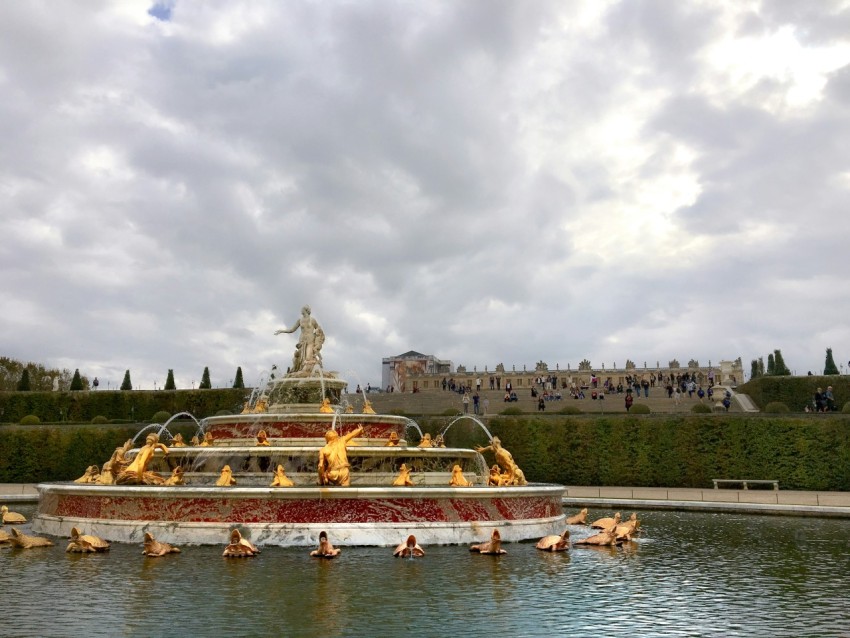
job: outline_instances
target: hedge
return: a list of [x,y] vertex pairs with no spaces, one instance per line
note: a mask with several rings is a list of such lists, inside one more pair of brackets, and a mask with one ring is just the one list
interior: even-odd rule
[[842,406],[845,402],[850,401],[850,377],[846,376],[766,376],[757,378],[737,387],[737,392],[745,393],[754,401],[759,408],[763,409],[771,402],[778,402],[785,403],[792,412],[804,412],[805,405],[812,406],[815,391],[819,387],[826,391],[827,386],[832,386],[836,406]]

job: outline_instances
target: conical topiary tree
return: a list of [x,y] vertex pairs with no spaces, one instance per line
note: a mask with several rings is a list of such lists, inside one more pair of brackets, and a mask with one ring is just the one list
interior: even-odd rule
[[123,390],[133,390],[132,386],[130,374],[130,370],[126,370],[120,389]]
[[176,386],[174,380],[173,369],[169,369],[167,375],[167,379],[164,388],[166,390],[176,390]]
[[824,375],[838,375],[839,371],[834,361],[833,356],[832,349],[827,347],[826,352],[826,357],[824,369]]
[[773,354],[768,354],[767,370],[766,375],[775,375],[775,360]]
[[208,367],[205,367],[203,373],[201,381],[198,389],[211,389],[210,373]]
[[759,357],[758,361],[759,375],[760,376],[764,376],[765,374],[765,366],[763,357]]
[[751,372],[750,374],[752,380],[760,376],[759,369],[758,360],[754,358],[751,362]]
[[243,373],[242,372],[241,366],[238,366],[236,372],[233,384],[233,388],[240,389],[244,389]]
[[21,377],[17,385],[17,391],[31,391],[29,371],[27,367],[23,368]]
[[81,377],[78,369],[76,369],[72,380],[70,386],[70,391],[83,391],[83,385]]
[[776,349],[774,352],[774,375],[786,376],[791,374],[790,370],[785,364],[780,350]]

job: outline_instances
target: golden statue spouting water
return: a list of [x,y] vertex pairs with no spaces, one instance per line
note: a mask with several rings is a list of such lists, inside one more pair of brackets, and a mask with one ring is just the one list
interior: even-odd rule
[[516,464],[510,452],[501,446],[500,438],[494,436],[489,445],[485,447],[476,447],[475,449],[480,453],[491,451],[494,453],[496,462],[503,472],[503,476],[504,480],[503,485],[528,485],[523,473]]
[[210,447],[214,446],[214,438],[211,432],[208,432],[204,434],[203,442],[201,442],[200,447]]
[[162,485],[165,479],[158,474],[147,470],[154,456],[156,449],[161,449],[164,454],[168,454],[168,447],[160,442],[157,434],[151,433],[146,438],[145,444],[138,452],[126,469],[117,475],[115,482],[120,485]]
[[319,484],[326,485],[349,486],[350,482],[349,464],[346,449],[352,440],[363,432],[363,427],[359,426],[354,430],[342,436],[333,430],[326,431],[326,444],[319,452],[318,470]]
[[186,447],[183,437],[181,433],[177,433],[173,438],[171,442],[171,447]]
[[317,549],[310,552],[310,557],[333,558],[339,555],[341,551],[341,549],[335,547],[331,544],[325,531],[321,531],[319,537],[319,545]]
[[290,487],[294,486],[293,481],[286,476],[285,471],[283,465],[278,464],[276,469],[274,473],[274,478],[270,486],[271,487]]
[[372,406],[370,401],[368,399],[364,399],[364,403],[362,411],[363,414],[376,414],[376,413]]
[[425,433],[422,438],[420,442],[417,446],[417,448],[432,448],[433,446],[430,433]]
[[182,466],[176,466],[172,472],[171,476],[164,481],[163,485],[168,486],[178,486],[185,485],[184,475],[184,471]]
[[469,548],[471,552],[477,552],[481,554],[488,554],[497,555],[506,554],[507,551],[501,548],[501,537],[498,529],[494,529],[492,533],[489,541],[479,544],[473,545]]
[[472,484],[465,477],[462,470],[461,466],[456,464],[453,468],[451,478],[448,484],[453,487],[470,487]]
[[96,465],[92,465],[88,467],[83,475],[77,479],[74,480],[75,483],[82,484],[86,484],[97,483],[99,479],[100,473],[100,468]]
[[248,557],[252,557],[260,553],[260,550],[249,541],[242,536],[238,529],[233,529],[230,535],[230,542],[226,547],[223,553],[223,557],[232,557],[237,558]]
[[418,544],[414,535],[409,535],[406,541],[398,545],[393,552],[393,556],[406,558],[413,557],[420,557],[425,555],[424,549]]
[[270,442],[268,440],[267,434],[265,430],[261,429],[256,436],[257,441],[256,446],[270,446]]
[[321,413],[333,413],[334,411],[328,398],[323,398],[319,411]]

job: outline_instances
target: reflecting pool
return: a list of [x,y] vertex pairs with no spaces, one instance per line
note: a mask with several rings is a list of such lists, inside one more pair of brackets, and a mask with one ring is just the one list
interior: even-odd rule
[[[450,636],[584,636],[628,633],[634,636],[850,636],[850,520],[707,513],[641,511],[642,533],[640,540],[618,549],[573,547],[569,552],[552,554],[536,551],[533,543],[507,544],[508,555],[496,557],[471,554],[462,546],[426,547],[427,556],[414,560],[393,558],[391,548],[346,547],[336,560],[310,559],[306,549],[270,547],[253,559],[222,559],[222,547],[183,547],[183,553],[152,559],[141,556],[141,546],[114,544],[106,555],[65,554],[65,538],[49,549],[0,550],[0,591],[4,592],[1,635],[8,636]],[[573,527],[573,539],[589,535],[589,528]],[[611,515],[612,511],[592,510],[589,519]],[[14,510],[31,515],[35,506],[14,506]]]

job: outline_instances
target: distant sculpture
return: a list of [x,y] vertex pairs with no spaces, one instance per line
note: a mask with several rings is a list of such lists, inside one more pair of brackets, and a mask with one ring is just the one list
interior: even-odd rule
[[413,486],[413,483],[410,477],[410,473],[409,469],[406,464],[402,464],[399,469],[399,473],[391,485],[396,486]]
[[10,539],[11,546],[21,549],[27,549],[41,547],[50,547],[55,544],[47,538],[25,535],[15,528],[11,528],[12,535]]
[[117,475],[115,482],[120,485],[161,485],[164,481],[163,477],[154,472],[146,471],[153,458],[157,448],[161,449],[166,456],[169,448],[160,442],[157,434],[151,433],[146,438],[146,443],[138,452],[131,463],[126,468]]
[[441,448],[445,448],[446,447],[444,439],[442,435],[443,434],[438,434],[435,438],[433,442],[433,447]]
[[177,433],[173,438],[171,444],[172,447],[186,447],[184,440],[181,433]]
[[2,514],[2,524],[19,524],[26,523],[27,519],[23,515],[16,512],[9,511],[8,506],[4,505],[0,508],[0,514]]
[[616,526],[615,533],[618,540],[631,540],[633,535],[637,535],[640,524],[636,513],[632,513],[631,517],[625,522]]
[[359,426],[354,430],[342,436],[333,430],[326,431],[326,445],[319,451],[318,472],[320,485],[329,485],[346,486],[350,485],[349,465],[346,448],[350,441],[361,434],[363,430],[363,426]]
[[326,531],[321,531],[319,537],[319,546],[317,549],[310,552],[310,557],[333,558],[339,555],[341,551],[340,549],[336,548],[330,543]]
[[268,440],[266,431],[261,429],[256,436],[257,441],[256,446],[270,446],[270,442]]
[[613,526],[619,525],[621,521],[621,516],[620,512],[616,512],[613,518],[609,517],[602,518],[598,519],[591,523],[591,528],[603,529],[607,529]]
[[422,438],[420,442],[417,446],[417,448],[430,448],[434,446],[432,442],[430,433],[425,433]]
[[524,474],[515,463],[510,452],[503,448],[498,437],[493,437],[489,446],[483,447],[476,447],[476,451],[480,453],[487,451],[491,451],[494,453],[496,462],[503,471],[504,485],[527,485]]
[[184,470],[180,465],[174,468],[171,476],[164,482],[163,486],[180,486],[185,484],[184,477]]
[[96,465],[92,465],[88,467],[83,475],[77,479],[74,480],[75,483],[84,484],[97,483],[99,478],[100,472],[100,468]]
[[203,442],[200,443],[200,447],[212,447],[214,444],[214,438],[211,432],[208,432],[204,434]]
[[319,412],[322,413],[333,413],[334,411],[332,407],[328,398],[324,398],[322,401]]
[[232,471],[229,465],[226,465],[222,468],[220,476],[214,485],[219,487],[236,485],[236,479],[232,476]]
[[409,558],[416,557],[420,557],[425,555],[424,549],[418,545],[414,535],[409,535],[406,541],[398,545],[392,554],[397,557]]
[[399,445],[399,439],[398,435],[395,431],[391,431],[389,435],[387,442],[385,445],[387,447],[393,447]]
[[473,545],[468,549],[472,552],[477,552],[481,554],[491,554],[495,555],[506,554],[507,552],[501,548],[501,538],[498,530],[494,528],[490,540],[484,543]]
[[243,538],[238,529],[233,529],[230,535],[230,542],[226,547],[223,553],[224,557],[242,558],[243,557],[252,557],[260,553],[260,550],[249,541]]
[[542,538],[536,545],[536,549],[546,551],[556,552],[557,551],[566,551],[569,547],[569,540],[570,534],[568,529],[565,529],[562,535],[549,535]]
[[366,399],[364,399],[364,403],[362,411],[363,414],[376,414],[372,406],[370,401]]
[[577,514],[567,518],[566,523],[568,525],[587,525],[587,518],[588,512],[587,508],[584,508]]
[[302,309],[300,318],[291,328],[278,330],[273,334],[291,334],[300,328],[300,334],[293,358],[290,375],[299,376],[307,376],[311,375],[315,366],[321,366],[322,362],[320,352],[326,336],[319,324],[311,315],[311,308],[306,304]]
[[169,553],[181,553],[180,549],[169,544],[157,541],[149,532],[146,532],[144,536],[144,544],[143,555],[150,557],[159,557]]
[[453,468],[451,477],[449,485],[453,487],[468,487],[472,485],[465,477],[462,470],[461,466],[456,464]]
[[198,447],[201,446],[200,443],[199,437],[195,434],[190,441],[190,446],[194,447]]
[[96,536],[81,534],[80,530],[76,527],[72,527],[70,542],[66,549],[66,552],[75,553],[96,553],[108,551],[110,546],[108,542]]
[[269,487],[290,487],[294,486],[293,481],[286,476],[285,471],[283,465],[278,464],[275,471],[273,480]]

